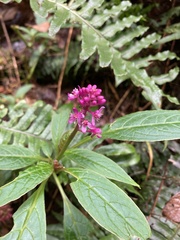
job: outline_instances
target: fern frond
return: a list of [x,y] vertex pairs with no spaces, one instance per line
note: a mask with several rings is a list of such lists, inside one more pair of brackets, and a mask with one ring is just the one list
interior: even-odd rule
[[[0,130],[0,144],[12,144],[24,146],[27,146],[37,152],[39,152],[45,146],[50,145],[51,135],[51,126],[50,128],[51,121],[52,107],[49,105],[45,105],[40,101],[36,102],[33,106],[29,107],[24,101],[21,101],[15,105],[6,115],[1,117]],[[8,121],[3,118],[9,118]]]
[[[145,69],[146,65],[136,65],[137,57],[142,50],[179,38],[179,33],[177,32],[168,36],[163,38],[158,34],[155,33],[143,35],[148,29],[147,27],[141,26],[142,16],[132,14],[131,9],[133,7],[130,1],[122,1],[115,6],[107,5],[104,0],[91,0],[87,1],[81,0],[75,0],[68,3],[64,0],[44,0],[40,1],[34,0],[30,0],[31,6],[34,11],[41,16],[47,17],[50,12],[52,16],[49,33],[52,35],[56,34],[60,28],[67,22],[75,23],[80,25],[82,29],[82,50],[80,56],[84,61],[96,52],[98,52],[100,65],[102,67],[111,66],[114,72],[116,80],[116,85],[128,79],[132,80],[135,85],[141,87],[146,98],[153,103],[156,108],[160,108],[163,93],[152,78],[148,74]],[[155,55],[153,58],[162,62],[163,57]],[[172,59],[172,54],[165,56],[169,59]],[[147,64],[149,60],[147,58],[146,63]],[[171,81],[174,80],[171,76]]]
[[[97,51],[99,55],[100,66],[103,67],[111,66],[115,74],[116,80],[116,85],[127,79],[131,79],[135,85],[143,89],[143,94],[147,99],[153,103],[156,108],[159,108],[161,104],[161,100],[163,93],[156,84],[156,82],[147,74],[145,70],[139,68],[130,58],[139,53],[144,49],[145,49],[160,41],[161,35],[154,33],[146,36],[137,41],[136,38],[144,34],[149,29],[136,24],[142,19],[142,16],[131,15],[127,17],[121,17],[122,13],[129,10],[132,4],[128,1],[122,1],[120,4],[108,9],[104,9],[103,4],[104,0],[94,1],[74,1],[72,5],[65,4],[65,1],[58,1],[52,8],[53,2],[48,0],[44,0],[39,9],[33,9],[42,14],[41,8],[45,9],[47,10],[43,12],[54,11],[54,16],[51,23],[50,34],[55,34],[60,26],[67,21],[76,21],[82,25],[82,50],[80,56],[84,61]],[[56,18],[57,12],[61,9],[63,13],[59,18],[60,22],[56,23]],[[160,57],[154,56],[155,59],[162,61],[162,56]],[[119,51],[122,47],[123,51]],[[169,57],[172,58],[172,53]],[[177,56],[173,55],[174,59]],[[171,81],[174,80],[171,76]],[[51,2],[51,4],[47,3]]]

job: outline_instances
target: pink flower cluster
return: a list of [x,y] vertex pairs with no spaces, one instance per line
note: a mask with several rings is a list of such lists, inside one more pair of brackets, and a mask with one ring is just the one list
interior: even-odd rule
[[[79,131],[83,132],[84,133],[88,132],[92,134],[92,136],[96,135],[99,139],[101,136],[101,129],[96,127],[96,122],[99,120],[103,113],[104,106],[103,105],[100,109],[93,111],[91,109],[92,107],[96,107],[97,106],[102,105],[106,102],[105,98],[101,94],[102,90],[97,88],[97,87],[98,86],[89,84],[87,87],[80,87],[76,88],[72,91],[73,92],[68,94],[68,100],[77,102],[79,106],[79,109],[75,108],[73,108],[73,114],[72,112],[69,119],[69,123],[75,123],[75,121],[78,125]],[[90,115],[91,119],[89,122],[88,118],[88,115]]]

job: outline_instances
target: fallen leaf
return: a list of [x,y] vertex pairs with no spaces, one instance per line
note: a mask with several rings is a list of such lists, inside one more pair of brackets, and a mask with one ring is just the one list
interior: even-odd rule
[[168,219],[174,222],[179,223],[180,223],[180,192],[176,194],[172,197],[171,198],[166,204],[162,211],[162,214]]
[[43,23],[36,25],[30,25],[32,28],[40,32],[48,32],[49,26],[50,26],[49,22],[43,22]]
[[169,159],[168,161],[172,163],[175,167],[180,168],[180,162],[178,161],[172,160],[174,159]]

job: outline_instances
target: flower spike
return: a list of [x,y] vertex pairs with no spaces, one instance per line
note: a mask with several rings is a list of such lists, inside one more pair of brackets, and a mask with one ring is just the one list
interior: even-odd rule
[[[106,100],[105,100],[104,96],[101,95],[102,90],[97,88],[97,87],[98,86],[89,84],[87,87],[80,87],[76,88],[70,93],[68,93],[68,100],[72,101],[76,101],[78,104],[80,109],[78,110],[77,108],[73,108],[73,114],[72,112],[69,119],[69,123],[74,123],[75,121],[78,125],[79,131],[83,132],[84,133],[88,132],[92,134],[92,136],[97,136],[99,139],[101,136],[101,129],[96,127],[96,121],[98,121],[103,114],[103,109],[105,108],[104,106],[100,107],[100,109],[93,111],[90,108],[105,104]],[[91,121],[87,120],[86,118],[89,114],[91,117]]]

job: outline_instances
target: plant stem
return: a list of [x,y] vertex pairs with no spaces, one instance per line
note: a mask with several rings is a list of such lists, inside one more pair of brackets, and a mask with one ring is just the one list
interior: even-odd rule
[[54,173],[56,172],[53,172],[53,176],[59,190],[62,196],[63,200],[66,200],[67,198],[67,197],[62,187],[56,174]]
[[78,130],[78,125],[76,125],[74,129],[65,143],[60,152],[57,158],[58,161],[63,155],[65,151],[74,137],[76,134]]

